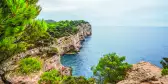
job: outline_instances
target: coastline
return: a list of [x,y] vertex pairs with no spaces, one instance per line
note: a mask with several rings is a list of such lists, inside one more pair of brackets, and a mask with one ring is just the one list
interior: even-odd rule
[[[84,24],[82,24],[76,27],[79,29],[79,30],[77,34],[63,37],[56,39],[52,45],[45,47],[40,47],[29,50],[26,51],[19,54],[13,56],[5,61],[1,64],[0,65],[0,74],[5,74],[4,78],[8,81],[12,82],[13,83],[30,83],[37,84],[40,77],[40,75],[44,72],[53,69],[62,70],[62,67],[64,67],[61,63],[60,60],[61,59],[60,56],[61,56],[72,50],[76,52],[79,52],[81,47],[82,47],[81,42],[82,41],[86,38],[84,37],[90,36],[92,33],[91,25],[88,23]],[[34,74],[32,74],[29,76],[25,76],[16,74],[15,71],[18,67],[18,62],[22,59],[29,56],[35,57],[40,56],[41,60],[43,60],[43,69],[40,71]],[[71,75],[71,68],[67,67],[65,67],[66,68],[62,71],[60,72],[64,75]],[[56,51],[56,54],[53,54],[53,52],[55,53]]]

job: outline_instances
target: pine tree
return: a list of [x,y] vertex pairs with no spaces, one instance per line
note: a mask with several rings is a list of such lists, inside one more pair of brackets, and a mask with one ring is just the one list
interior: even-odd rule
[[108,83],[115,84],[119,81],[125,78],[126,74],[126,71],[131,68],[131,65],[126,62],[123,61],[125,61],[125,57],[123,56],[121,57],[116,54],[117,53],[114,53],[110,54],[104,55],[104,57],[100,58],[98,65],[96,67],[92,67],[93,74],[97,80],[99,84],[104,84]]
[[25,42],[18,42],[18,41],[21,37],[23,32],[29,23],[38,16],[41,10],[40,6],[37,5],[38,0],[0,0],[0,62],[6,59],[10,56],[21,51],[26,50],[26,46],[27,46]]

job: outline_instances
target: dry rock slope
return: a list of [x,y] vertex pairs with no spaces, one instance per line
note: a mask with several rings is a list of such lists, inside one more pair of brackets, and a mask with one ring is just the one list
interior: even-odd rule
[[168,76],[163,76],[161,75],[161,71],[162,69],[148,62],[146,62],[142,61],[142,62],[135,64],[133,64],[133,67],[127,72],[127,76],[126,76],[125,80],[123,80],[116,84],[168,84]]

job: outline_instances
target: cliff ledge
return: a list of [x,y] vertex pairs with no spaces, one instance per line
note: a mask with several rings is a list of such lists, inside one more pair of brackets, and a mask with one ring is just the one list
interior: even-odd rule
[[163,70],[158,67],[148,62],[146,62],[142,61],[142,62],[135,64],[133,64],[133,67],[127,72],[127,76],[126,76],[125,80],[123,80],[116,84],[168,84],[168,76],[162,76],[161,74],[161,70]]

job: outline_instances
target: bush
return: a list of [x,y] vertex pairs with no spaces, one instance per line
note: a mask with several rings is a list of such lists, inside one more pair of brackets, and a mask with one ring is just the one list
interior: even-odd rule
[[81,76],[77,77],[69,76],[68,77],[64,77],[64,78],[61,83],[62,84],[94,84],[95,82],[94,78],[86,79],[85,77]]
[[42,63],[41,62],[38,58],[34,58],[30,57],[28,58],[22,59],[19,64],[19,72],[21,72],[23,74],[29,74],[33,72],[39,71],[42,67]]
[[48,31],[51,36],[55,38],[59,38],[65,36],[72,35],[70,34],[75,34],[79,31],[78,30],[77,26],[82,24],[83,23],[89,23],[82,20],[78,20],[72,21],[65,20],[65,21],[54,22],[50,23],[52,22],[48,22],[48,27],[49,27]]
[[44,72],[40,78],[39,83],[40,84],[59,84],[60,80],[61,80],[60,73],[56,70],[50,70],[52,71]]
[[162,75],[168,75],[168,69],[162,69]]
[[95,82],[94,78],[86,79],[86,78],[82,76],[78,77],[70,76],[61,76],[61,75],[57,70],[53,69],[53,70],[46,72],[44,72],[41,76],[39,82],[38,80],[39,84],[94,84]]
[[64,77],[61,83],[62,84],[77,84],[74,78],[75,77],[69,76],[65,77]]
[[96,82],[95,78],[90,78],[88,79],[89,83],[90,84],[95,84]]
[[123,61],[125,61],[125,57],[123,56],[121,57],[116,54],[117,53],[114,53],[110,54],[104,55],[104,57],[102,57],[99,61],[98,65],[96,67],[92,67],[92,70],[94,75],[97,80],[98,83],[110,83],[115,84],[121,80],[123,80],[124,79],[126,75],[126,71],[131,68],[131,65],[125,62]]
[[168,75],[168,58],[162,58],[164,59],[160,61],[162,62],[159,63],[161,63],[163,68],[162,71],[162,75]]
[[86,79],[85,77],[81,76],[77,77],[75,77],[76,84],[94,84],[92,80],[91,82]]

